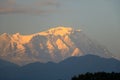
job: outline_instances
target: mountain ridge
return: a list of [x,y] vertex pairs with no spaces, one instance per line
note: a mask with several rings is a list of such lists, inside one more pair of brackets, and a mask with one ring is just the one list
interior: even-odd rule
[[91,54],[98,55],[104,57],[111,57],[111,55],[109,51],[107,49],[100,45],[94,42],[85,35],[82,30],[78,29],[76,30],[72,28],[68,27],[59,26],[59,27],[49,29],[49,30],[42,31],[34,34],[28,35],[20,35],[20,33],[15,33],[17,34],[10,35],[6,33],[0,35],[0,58],[4,59],[17,64],[22,65],[38,61],[43,62],[43,63],[51,61],[55,62],[59,62],[69,57],[74,56],[82,56],[86,54]]
[[[72,76],[77,75],[83,73],[81,74],[88,72],[103,72],[101,71],[108,72],[120,72],[120,61],[117,60],[113,58],[104,58],[99,56],[88,54],[90,55],[78,56],[74,56],[64,60],[58,63],[50,62],[45,63],[37,62],[28,64],[20,67],[16,66],[13,65],[15,64],[11,64],[7,65],[9,67],[5,67],[1,68],[0,66],[0,79],[3,80],[18,80],[16,79],[27,80],[57,80],[61,79],[64,80],[69,80]],[[6,65],[5,61],[4,64],[1,65],[5,65]],[[1,60],[0,63],[1,64]],[[14,66],[11,66],[12,65]]]

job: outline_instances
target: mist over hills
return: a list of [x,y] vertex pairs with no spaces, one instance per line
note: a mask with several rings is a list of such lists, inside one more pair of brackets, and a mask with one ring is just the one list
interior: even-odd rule
[[57,63],[62,61],[67,58],[74,56],[82,56],[87,54],[91,54],[96,55],[107,58],[112,56],[111,54],[106,48],[90,39],[84,32],[79,29],[76,30],[70,27],[66,27],[60,26],[61,27],[52,28],[48,30],[33,34],[29,35],[22,35],[19,33],[15,33],[17,34],[10,35],[6,33],[0,35],[0,57],[1,59],[9,61],[13,63],[21,65],[25,65],[30,63],[39,62],[43,63],[50,62],[55,62]]

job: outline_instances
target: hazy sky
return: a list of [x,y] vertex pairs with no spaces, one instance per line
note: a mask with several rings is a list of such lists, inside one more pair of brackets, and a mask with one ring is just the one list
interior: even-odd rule
[[47,29],[50,27],[54,27],[62,25],[63,26],[68,26],[75,28],[79,28],[81,29],[88,35],[93,39],[97,41],[101,44],[105,46],[114,54],[120,57],[120,0],[0,0],[0,34],[4,33],[5,32],[11,34],[18,32],[21,34],[30,34],[42,31]]

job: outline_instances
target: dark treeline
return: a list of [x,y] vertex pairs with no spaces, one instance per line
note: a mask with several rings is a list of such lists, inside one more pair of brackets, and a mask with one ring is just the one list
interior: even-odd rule
[[110,73],[102,72],[90,73],[88,72],[84,74],[81,74],[77,76],[72,77],[72,79],[70,80],[120,80],[120,73],[116,73],[114,72]]

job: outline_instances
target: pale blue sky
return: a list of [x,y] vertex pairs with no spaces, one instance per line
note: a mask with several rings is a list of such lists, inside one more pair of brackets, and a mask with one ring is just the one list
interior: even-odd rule
[[101,44],[105,46],[115,55],[120,57],[120,0],[0,0],[0,34],[4,33],[5,32],[10,34],[18,32],[21,34],[30,34],[42,31],[43,30],[47,29],[50,27],[54,27],[59,26],[61,25],[75,28],[79,28],[83,30],[88,36],[97,41]]

